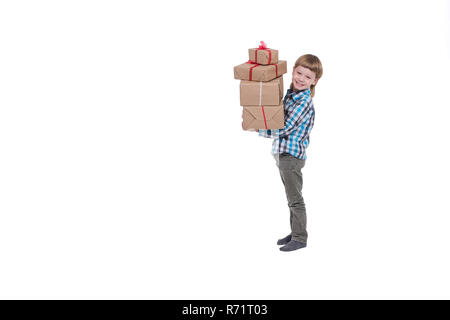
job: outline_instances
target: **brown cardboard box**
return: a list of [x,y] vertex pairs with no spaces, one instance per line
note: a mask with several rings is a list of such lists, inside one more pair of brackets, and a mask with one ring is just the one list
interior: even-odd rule
[[234,77],[235,79],[255,81],[269,81],[274,79],[278,77],[287,72],[287,65],[286,61],[281,60],[276,64],[268,65],[264,65],[254,64],[247,62],[234,67]]
[[264,49],[257,48],[253,48],[249,49],[249,60],[255,63],[265,65],[272,64],[276,64],[278,61],[278,50],[268,48]]
[[280,104],[280,101],[283,95],[283,77],[281,76],[279,77],[267,82],[257,81],[253,81],[241,80],[240,87],[240,105],[243,106],[248,105],[252,106],[261,105],[265,106],[267,105],[271,105],[275,106]]
[[243,119],[242,126],[244,130],[255,129],[281,129],[285,127],[284,120],[284,107],[282,102],[279,106],[243,106],[243,112],[242,117]]

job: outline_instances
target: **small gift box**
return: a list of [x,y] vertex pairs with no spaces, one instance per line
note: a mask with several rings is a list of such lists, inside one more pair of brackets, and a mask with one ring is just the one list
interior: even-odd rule
[[265,65],[272,64],[276,64],[278,61],[278,50],[267,48],[266,44],[262,41],[259,43],[261,43],[259,47],[257,48],[253,48],[249,49],[249,60],[252,62],[259,64]]

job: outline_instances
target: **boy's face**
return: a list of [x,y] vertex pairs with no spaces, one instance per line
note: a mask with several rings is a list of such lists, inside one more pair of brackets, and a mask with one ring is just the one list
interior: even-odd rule
[[309,69],[302,66],[299,66],[293,70],[292,81],[294,86],[296,90],[303,90],[308,89],[312,86],[310,85],[314,85],[318,82],[315,76],[315,73]]

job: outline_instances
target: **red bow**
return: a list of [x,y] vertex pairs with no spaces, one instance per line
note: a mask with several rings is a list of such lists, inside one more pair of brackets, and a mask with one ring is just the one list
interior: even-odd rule
[[263,42],[265,41],[260,41],[259,49],[267,49],[267,45]]

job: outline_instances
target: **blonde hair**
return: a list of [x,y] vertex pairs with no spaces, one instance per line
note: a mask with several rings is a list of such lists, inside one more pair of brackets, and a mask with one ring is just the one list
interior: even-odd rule
[[[311,54],[307,54],[302,56],[297,59],[293,68],[294,71],[298,66],[301,66],[310,69],[311,71],[315,73],[316,78],[318,81],[321,77],[323,73],[322,65],[321,62],[318,57],[315,56]],[[311,96],[314,97],[315,91],[315,85],[311,85]],[[292,82],[289,89],[294,90],[294,86]]]

